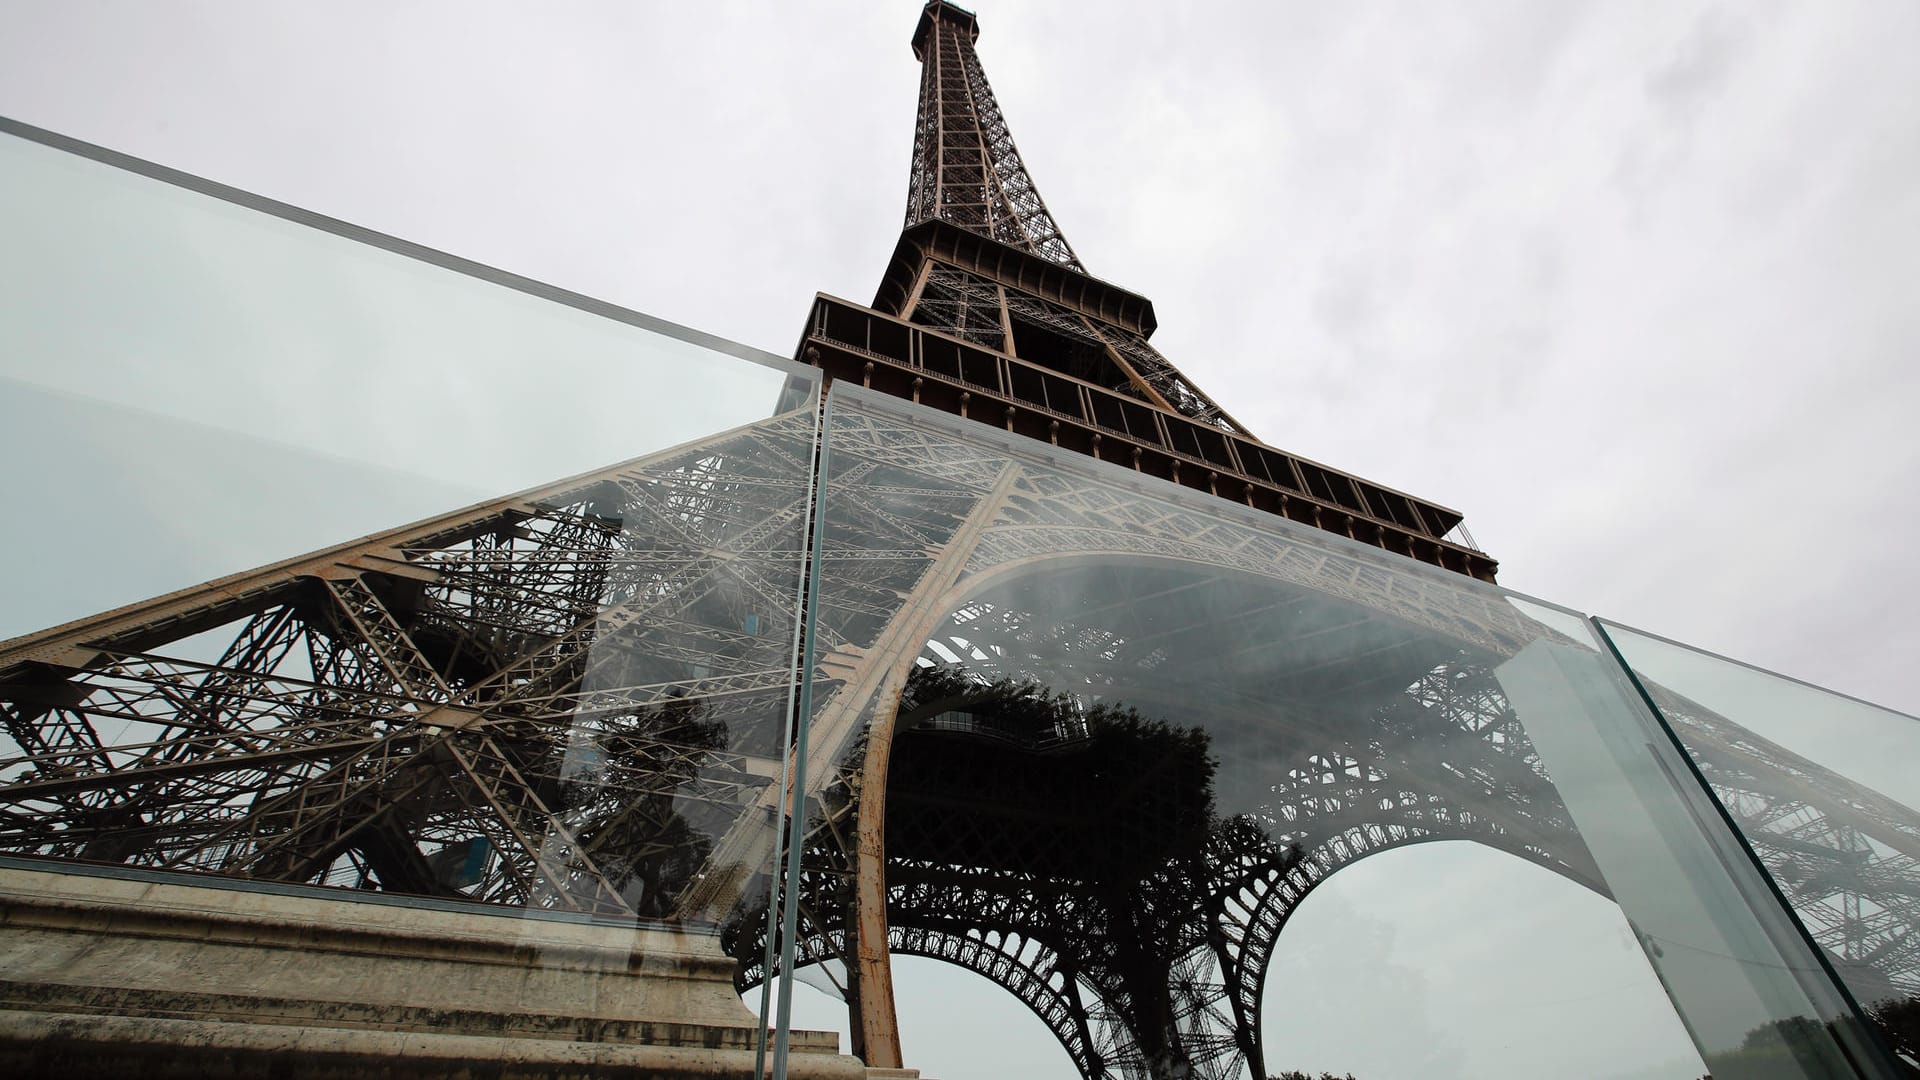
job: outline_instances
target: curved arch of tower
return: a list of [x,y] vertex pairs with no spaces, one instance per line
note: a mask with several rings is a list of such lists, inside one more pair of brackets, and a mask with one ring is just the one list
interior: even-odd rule
[[[1405,844],[1458,839],[1493,847],[1608,896],[1608,889],[1501,684],[1500,665],[1559,632],[1440,575],[1397,579],[1385,590],[1358,552],[1303,546],[1254,515],[1167,501],[1161,492],[1004,438],[904,427],[902,416],[870,398],[830,416],[824,548],[837,567],[821,582],[815,755],[830,763],[805,851],[797,963],[840,960],[850,974],[857,1047],[871,1062],[898,1060],[885,956],[894,952],[945,960],[1000,983],[1047,1025],[1085,1076],[1231,1076],[1267,1065],[1258,1022],[1266,969],[1291,913],[1317,884],[1361,859]],[[1143,716],[1162,740],[1200,739],[1218,765],[1184,805],[1207,804],[1209,828],[1183,832],[1179,780],[1157,773],[1172,751],[1125,761],[1124,743],[1102,748],[1102,709]],[[1764,788],[1823,820],[1863,816],[1872,794],[1769,743]],[[1881,830],[1920,826],[1911,810],[1877,803]],[[1087,860],[1097,849],[1158,852],[1157,859]],[[1899,904],[1895,893],[1860,876],[1853,885]],[[1731,724],[1687,702],[1694,724]],[[1794,775],[1817,776],[1825,794],[1813,795]],[[743,986],[767,975],[750,962]]]
[[[862,1051],[883,1062],[894,1045],[882,981],[887,951],[935,957],[995,979],[1042,1018],[1086,1076],[1233,1075],[1263,1065],[1257,1016],[1266,967],[1289,913],[1319,881],[1351,862],[1407,842],[1473,839],[1603,890],[1599,876],[1490,672],[1498,658],[1543,631],[1509,610],[1476,602],[1439,581],[1422,594],[1414,584],[1389,602],[1353,593],[1357,564],[1328,553],[1307,554],[1250,521],[1222,521],[1030,460],[996,460],[960,439],[941,446],[922,431],[914,446],[880,414],[839,413],[827,430],[832,475],[824,543],[859,563],[841,576],[860,597],[895,596],[886,622],[872,604],[823,586],[821,646],[850,657],[815,724],[815,739],[842,739],[834,788],[809,843],[801,960],[841,959],[862,983],[853,996]],[[1086,711],[1105,702],[1197,735],[1218,764],[1200,790],[1168,789],[1142,765],[1118,766]],[[1343,635],[1337,661],[1274,665],[1254,679],[1232,673],[1243,658],[1294,652],[1298,641]],[[1159,859],[1096,866],[1079,854],[1098,848],[1159,851]],[[868,533],[875,522],[934,541],[914,550]],[[1211,825],[1181,832],[1181,800],[1206,802]],[[1070,687],[1072,699],[1035,713],[1029,700]],[[1150,919],[1114,922],[1119,911],[1155,911]]]

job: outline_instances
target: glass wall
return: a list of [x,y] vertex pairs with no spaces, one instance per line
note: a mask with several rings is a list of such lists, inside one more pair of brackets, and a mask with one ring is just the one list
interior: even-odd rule
[[[0,543],[0,860],[129,882],[210,881],[443,912],[511,911],[516,925],[618,927],[610,966],[634,977],[671,952],[677,978],[718,985],[739,1052],[757,1036],[731,995],[811,965],[850,1004],[854,1050],[872,1062],[914,1058],[893,1023],[892,955],[922,957],[994,982],[1030,1010],[1084,1076],[1232,1078],[1306,1068],[1375,1077],[1813,1078],[1897,1075],[1885,1045],[1911,1054],[1916,983],[1914,721],[1570,612],[1038,442],[844,384],[822,404],[818,373],[730,343],[14,125],[0,127],[0,434],[17,518]],[[595,982],[574,977],[582,943],[543,939],[514,960],[541,974],[512,1006],[531,1015]],[[460,1006],[462,977],[402,964],[401,991],[437,1006]],[[598,1020],[698,1010],[653,992],[577,1005]],[[217,993],[214,971],[153,961],[149,991]],[[47,952],[7,977],[58,985],[74,956]],[[805,794],[781,865],[790,783]]]
[[1651,703],[1685,747],[1696,769],[1826,959],[1896,1053],[1920,1069],[1920,843],[1920,721],[1633,629],[1603,622],[1604,632]]
[[[1453,998],[1483,1000],[1466,1026],[1407,1028],[1404,1014],[1372,1017],[1407,1036],[1376,1065],[1385,1075],[1848,1076],[1871,1053],[1785,915],[1753,901],[1765,885],[1723,831],[1717,838],[1678,753],[1580,616],[1073,454],[839,383],[828,400],[812,646],[806,785],[812,801],[801,861],[795,963],[838,963],[857,1001],[888,979],[887,954],[931,956],[994,978],[1044,1019],[1086,1075],[1219,1076],[1353,1065],[1299,1058],[1282,1009],[1302,1009],[1301,996],[1346,1003],[1355,1030],[1367,1027],[1370,984],[1411,959]],[[1307,928],[1316,890],[1360,881],[1446,947],[1307,954],[1287,948],[1297,910]],[[1529,1049],[1509,1053],[1519,987],[1581,1003],[1567,1015],[1528,1013]],[[1541,905],[1518,914],[1473,885],[1515,871]],[[886,921],[854,920],[852,901],[884,893]],[[1289,968],[1280,986],[1267,977],[1277,955]],[[855,1038],[884,1037],[887,1025],[867,1023]]]
[[[765,913],[792,696],[820,390],[814,372],[752,350],[15,125],[0,134],[0,438],[14,515],[0,546],[0,710],[0,853],[136,874],[181,871],[432,906],[503,905],[532,917],[690,930],[716,965],[721,934]],[[469,989],[423,963],[401,980],[409,1000],[451,1009]],[[9,978],[66,979],[52,954],[42,971],[9,970]],[[576,964],[530,950],[526,963]]]
[[728,430],[775,413],[793,369],[775,357],[203,182],[123,158],[115,166],[0,130],[0,336],[0,438],[14,500],[67,527],[6,530],[7,563],[44,569],[0,581],[0,636],[11,636]]

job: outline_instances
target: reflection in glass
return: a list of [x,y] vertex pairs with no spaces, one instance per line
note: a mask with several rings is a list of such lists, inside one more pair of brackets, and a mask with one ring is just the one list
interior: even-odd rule
[[[9,531],[1,633],[28,632],[0,645],[0,851],[36,857],[351,889],[688,929],[685,959],[734,958],[742,988],[812,963],[853,1011],[853,1049],[876,1063],[898,1058],[888,955],[929,957],[991,979],[1036,1014],[1084,1076],[1223,1079],[1293,1064],[1266,1033],[1276,949],[1326,887],[1414,898],[1457,947],[1508,929],[1461,881],[1483,855],[1580,894],[1533,956],[1450,964],[1425,954],[1459,999],[1513,989],[1526,965],[1579,972],[1578,940],[1632,928],[1631,995],[1591,1018],[1612,1039],[1647,1045],[1649,1067],[1709,1065],[1719,1078],[1873,1075],[1876,1051],[1658,728],[1578,616],[1108,466],[847,387],[835,387],[817,477],[818,387],[811,374],[667,332],[648,319],[331,230],[0,135],[0,334],[0,439],[28,469],[18,494],[58,528]],[[1741,690],[1747,672],[1640,640],[1641,680],[1807,925],[1899,1050],[1911,1048],[1913,797],[1882,761],[1912,749],[1908,721],[1852,704]],[[765,896],[790,767],[806,770],[794,934],[770,934]],[[1527,1059],[1448,1056],[1430,1042],[1421,1075],[1600,1074],[1569,1045]],[[1358,971],[1354,952],[1289,977],[1367,1010],[1367,981],[1418,955],[1382,949]],[[811,702],[802,754],[786,732],[800,672]],[[806,664],[796,672],[803,585],[818,591]],[[1497,1006],[1461,1022],[1507,1026]]]
[[693,926],[737,918],[768,879],[784,726],[790,713],[819,387],[809,373],[664,332],[657,321],[341,229],[314,228],[252,201],[210,193],[0,133],[0,433],[42,527],[7,530],[0,634],[24,634],[0,646],[0,852]]
[[[1612,902],[1607,926],[1651,927],[1672,946],[1738,951],[1730,966],[1668,959],[1643,935],[1642,992],[1663,985],[1716,1076],[1853,1076],[1775,941],[1757,924],[1644,735],[1656,731],[1579,621],[1531,619],[1502,592],[974,425],[836,384],[827,427],[808,770],[811,817],[800,886],[804,918],[784,964],[839,960],[847,973],[856,1052],[885,1058],[887,954],[943,959],[995,980],[1045,1021],[1084,1076],[1225,1077],[1291,1066],[1259,1033],[1266,973],[1295,911],[1315,888],[1379,853],[1439,840],[1465,841],[1533,865]],[[1784,1073],[1740,1064],[1738,1049],[1751,1029],[1805,1015],[1817,1036],[1786,1051]],[[1452,927],[1485,932],[1485,913],[1409,875],[1389,887],[1427,896]],[[1674,1013],[1662,1006],[1655,1034],[1638,1029],[1647,1009],[1601,1017],[1617,1040],[1672,1038]],[[1337,969],[1317,972],[1332,995],[1363,980]],[[1494,968],[1471,974],[1492,989],[1510,976]],[[1687,1060],[1669,1041],[1659,1060]]]
[[1920,761],[1920,721],[1653,636],[1608,623],[1604,632],[1633,673],[1804,927],[1893,1050],[1920,1071],[1920,834],[1920,785],[1913,764]]
[[1297,907],[1276,947],[1263,1000],[1262,1028],[1271,1074],[1286,1068],[1360,1077],[1455,1076],[1525,1080],[1547,1076],[1642,1080],[1689,1080],[1707,1072],[1642,953],[1634,931],[1609,897],[1482,844],[1445,841],[1404,846],[1355,863],[1329,878]]
[[667,324],[544,287],[362,233],[338,234],[0,131],[0,456],[10,462],[9,496],[51,527],[6,529],[0,547],[8,565],[33,568],[0,581],[0,638],[13,636],[708,436],[770,416],[789,376],[779,359],[724,343],[702,344],[661,331]]

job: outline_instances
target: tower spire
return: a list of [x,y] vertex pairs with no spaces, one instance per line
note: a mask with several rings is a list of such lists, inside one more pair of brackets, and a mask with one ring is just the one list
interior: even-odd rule
[[923,65],[906,223],[907,227],[937,218],[1075,270],[1085,272],[1029,177],[973,47],[979,33],[975,15],[942,0],[932,0],[924,9],[911,44]]
[[1462,521],[1460,513],[1287,453],[1261,442],[1149,342],[1158,325],[1150,299],[1087,274],[1047,208],[1022,162],[974,49],[979,30],[976,15],[945,0],[929,0],[920,13],[911,44],[923,66],[905,227],[869,308],[821,294],[796,358],[846,380],[1135,469],[1488,581],[1497,563],[1451,533]]

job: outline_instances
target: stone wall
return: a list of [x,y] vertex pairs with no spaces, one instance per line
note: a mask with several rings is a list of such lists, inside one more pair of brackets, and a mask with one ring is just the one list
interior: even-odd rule
[[[233,1076],[320,1077],[746,1077],[752,1074],[756,1020],[731,987],[732,966],[711,934],[550,918],[503,909],[362,902],[316,890],[261,890],[150,875],[124,877],[14,864],[0,868],[0,1075],[63,1077]],[[864,1077],[860,1061],[840,1054],[832,1032],[794,1032],[790,1076],[823,1080]]]

